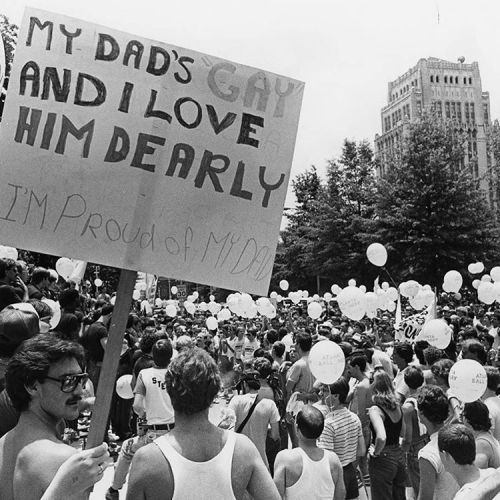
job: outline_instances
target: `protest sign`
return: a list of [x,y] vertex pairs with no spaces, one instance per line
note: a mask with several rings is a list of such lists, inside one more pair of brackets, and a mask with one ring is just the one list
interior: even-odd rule
[[0,167],[3,181],[0,186],[0,231],[4,243],[51,254],[65,255],[130,270],[138,270],[215,286],[266,295],[274,260],[282,211],[288,183],[304,85],[299,81],[164,43],[155,42],[76,19],[36,9],[26,9],[21,27],[0,132]]

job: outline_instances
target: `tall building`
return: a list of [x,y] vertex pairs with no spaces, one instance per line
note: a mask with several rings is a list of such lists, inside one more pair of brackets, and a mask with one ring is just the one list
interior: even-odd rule
[[[464,166],[470,169],[474,177],[482,179],[481,186],[489,195],[489,202],[496,205],[496,197],[487,180],[491,173],[491,157],[487,153],[486,136],[488,127],[491,126],[489,93],[482,90],[481,80],[478,63],[465,64],[463,56],[456,63],[430,57],[418,61],[416,65],[388,85],[388,101],[381,111],[382,134],[375,137],[375,153],[379,159],[378,176],[384,176],[387,170],[386,155],[394,151],[405,132],[405,125],[420,116],[423,111],[433,112],[444,119],[451,120],[468,134],[468,150],[464,160]],[[477,163],[471,160],[477,156]]]

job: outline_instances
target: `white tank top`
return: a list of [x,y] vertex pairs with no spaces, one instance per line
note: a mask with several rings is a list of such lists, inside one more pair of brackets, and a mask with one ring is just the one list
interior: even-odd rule
[[228,431],[226,443],[218,455],[205,462],[194,462],[187,459],[177,452],[168,442],[166,436],[161,436],[154,441],[170,464],[174,480],[174,489],[172,500],[236,500],[232,488],[231,474],[232,462],[236,439],[236,434]]
[[297,448],[300,452],[302,456],[302,472],[300,477],[296,483],[285,490],[285,500],[304,500],[302,499],[315,500],[332,499],[335,491],[335,485],[332,478],[329,462],[329,451],[325,450],[323,458],[319,461],[312,461],[309,457],[301,448]]

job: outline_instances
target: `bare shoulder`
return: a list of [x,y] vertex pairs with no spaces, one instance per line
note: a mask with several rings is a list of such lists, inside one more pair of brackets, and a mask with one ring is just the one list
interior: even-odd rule
[[296,462],[299,456],[300,457],[301,456],[298,451],[298,448],[294,449],[288,449],[282,450],[277,454],[276,459],[280,463],[286,466],[287,466]]

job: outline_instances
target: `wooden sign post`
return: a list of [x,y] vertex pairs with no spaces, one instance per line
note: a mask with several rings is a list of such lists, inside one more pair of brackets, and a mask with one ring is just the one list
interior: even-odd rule
[[96,404],[93,411],[87,443],[87,449],[96,446],[102,443],[105,435],[108,420],[112,397],[115,389],[116,375],[127,321],[131,305],[132,295],[136,280],[137,272],[122,269],[118,286],[115,305],[113,312],[101,371],[96,396]]

